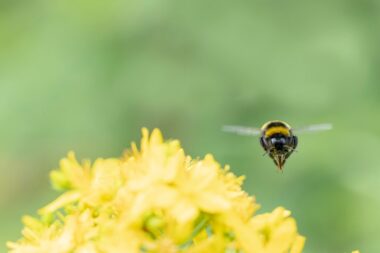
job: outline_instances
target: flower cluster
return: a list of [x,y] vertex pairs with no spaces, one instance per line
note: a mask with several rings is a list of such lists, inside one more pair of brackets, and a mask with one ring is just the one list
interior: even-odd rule
[[227,167],[221,167],[210,154],[203,159],[193,159],[185,154],[177,140],[164,141],[159,130],[154,130],[150,136],[147,129],[143,129],[140,150],[135,144],[119,159],[98,159],[92,164],[88,161],[78,163],[73,153],[69,153],[67,158],[61,160],[59,169],[52,171],[51,176],[52,184],[56,189],[65,191],[56,200],[39,210],[39,218],[23,217],[25,227],[22,232],[23,238],[16,242],[8,242],[9,253],[104,253],[108,252],[117,253],[175,253],[179,252],[190,253],[297,253],[301,252],[305,239],[298,234],[295,220],[290,216],[290,212],[281,207],[276,208],[273,212],[258,215],[254,213],[258,208],[254,198],[242,190],[241,186],[244,178],[235,176]]

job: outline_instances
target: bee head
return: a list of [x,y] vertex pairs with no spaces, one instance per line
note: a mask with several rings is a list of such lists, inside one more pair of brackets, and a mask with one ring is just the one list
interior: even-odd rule
[[270,141],[273,147],[278,150],[282,150],[284,145],[287,143],[285,142],[287,142],[285,137],[273,137],[275,138],[271,138]]

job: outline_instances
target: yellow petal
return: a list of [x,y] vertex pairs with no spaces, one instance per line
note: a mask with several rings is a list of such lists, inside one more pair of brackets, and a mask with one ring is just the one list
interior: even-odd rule
[[[298,235],[295,240],[290,251],[290,253],[301,253],[303,249],[305,242],[306,238],[302,236]],[[357,253],[359,253],[358,251]]]
[[186,253],[224,253],[225,251],[225,243],[222,237],[220,236],[213,236],[209,238],[198,243],[186,250]]
[[198,215],[199,214],[199,210],[189,201],[185,199],[181,199],[171,208],[170,212],[173,217],[180,223],[184,223],[193,222]]
[[273,253],[289,251],[295,240],[297,235],[296,232],[296,228],[294,220],[290,219],[283,221],[278,227],[274,227],[272,231],[270,231],[270,236],[266,246],[267,250],[267,252]]
[[161,131],[159,129],[155,128],[152,132],[150,139],[150,145],[158,145],[163,143],[163,137]]
[[217,193],[211,192],[202,192],[204,193],[200,193],[196,196],[195,201],[203,211],[210,213],[216,213],[225,211],[231,208],[231,202],[226,198],[222,195]]
[[81,196],[81,193],[77,191],[70,191],[65,193],[64,193],[51,203],[44,207],[39,210],[38,213],[42,215],[46,215],[56,211],[56,210],[76,201],[78,201]]
[[153,206],[157,208],[165,208],[170,209],[176,202],[180,197],[179,193],[176,188],[164,185],[158,185],[156,186],[151,188],[148,192],[148,197]]

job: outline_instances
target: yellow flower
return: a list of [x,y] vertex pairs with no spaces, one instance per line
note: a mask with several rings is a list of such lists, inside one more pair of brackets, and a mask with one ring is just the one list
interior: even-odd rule
[[[132,150],[125,155],[124,172],[126,180],[125,188],[120,193],[116,202],[125,204],[123,209],[128,205],[130,212],[126,215],[133,220],[139,220],[148,210],[157,209],[163,210],[182,227],[189,227],[202,212],[212,214],[221,213],[233,208],[242,213],[242,217],[248,218],[252,215],[256,205],[251,197],[240,189],[243,178],[236,178],[233,174],[221,169],[220,165],[215,161],[211,155],[207,155],[203,160],[193,160],[185,155],[177,140],[165,144],[159,130],[154,130],[150,138],[147,131],[143,129],[143,138],[141,144],[141,153],[134,144]],[[125,199],[133,199],[128,203]],[[183,233],[186,238],[188,233]]]
[[299,249],[302,249],[305,240],[303,236],[298,235],[295,220],[290,217],[290,212],[281,207],[277,207],[273,212],[255,216],[251,219],[250,223],[252,227],[260,236],[261,245],[262,245],[264,252],[272,253],[281,252],[299,252]]
[[242,190],[243,176],[239,177],[230,172],[228,166],[222,168],[214,159],[212,155],[206,155],[204,159],[193,159],[185,154],[178,140],[164,141],[160,131],[155,129],[150,136],[147,129],[143,129],[140,150],[135,143],[121,158],[98,159],[92,164],[88,161],[79,164],[71,151],[60,163],[60,168],[51,172],[51,178],[54,188],[65,191],[58,198],[39,210],[40,218],[33,218],[27,215],[23,220],[25,227],[22,232],[22,237],[18,242],[8,242],[9,253],[95,253],[100,252],[127,253],[204,253],[208,252],[273,253],[301,253],[305,239],[298,234],[295,220],[290,217],[290,212],[280,207],[270,213],[254,215],[258,207],[254,198]]

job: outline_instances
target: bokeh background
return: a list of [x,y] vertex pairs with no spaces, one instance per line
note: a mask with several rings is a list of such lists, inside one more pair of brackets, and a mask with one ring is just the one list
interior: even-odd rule
[[[167,138],[179,138],[187,153],[195,157],[211,152],[223,164],[229,163],[235,173],[247,175],[244,188],[255,196],[262,207],[260,212],[269,211],[279,205],[289,208],[297,220],[300,233],[307,237],[305,253],[349,252],[357,248],[367,253],[380,252],[380,168],[379,164],[380,130],[380,2],[375,0],[275,1],[271,0],[237,1],[114,0],[110,1],[68,0],[57,1],[41,0],[0,0],[0,252],[6,251],[5,241],[19,239],[22,226],[20,219],[23,214],[36,214],[36,210],[58,195],[49,186],[48,173],[69,150],[75,150],[79,159],[118,156],[131,142],[140,140],[140,127],[159,127]],[[294,126],[331,122],[335,126],[333,131],[299,136],[299,151],[288,160],[284,173],[277,173],[273,163],[263,154],[257,138],[230,135],[220,131],[222,124],[258,126],[271,119],[282,119]]]

